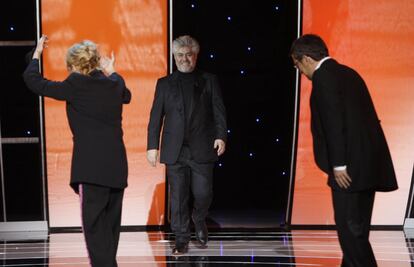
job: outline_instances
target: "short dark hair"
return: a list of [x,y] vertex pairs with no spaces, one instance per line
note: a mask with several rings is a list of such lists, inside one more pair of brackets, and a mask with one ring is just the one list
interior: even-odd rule
[[317,61],[318,61],[329,55],[328,49],[325,43],[320,36],[313,34],[305,34],[293,42],[292,47],[291,45],[290,55],[297,60],[302,60],[303,56],[308,56]]

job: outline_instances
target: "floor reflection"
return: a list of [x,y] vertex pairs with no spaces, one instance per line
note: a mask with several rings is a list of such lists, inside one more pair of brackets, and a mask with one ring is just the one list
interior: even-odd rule
[[[170,254],[173,243],[173,237],[170,233],[156,232],[122,232],[119,246],[118,257],[119,267],[136,266],[173,267],[234,266],[242,266],[246,265],[261,266],[340,266],[341,254],[335,231],[293,231],[289,232],[224,232],[210,233],[210,240],[207,248],[201,249],[194,240],[190,244],[188,254],[180,257],[175,257]],[[10,233],[0,234],[0,238],[3,242],[0,251],[2,266],[89,266],[82,233],[58,233],[54,234],[36,233]],[[414,250],[412,246],[413,234],[401,231],[371,231],[371,242],[378,262],[378,266],[387,267],[413,266]]]

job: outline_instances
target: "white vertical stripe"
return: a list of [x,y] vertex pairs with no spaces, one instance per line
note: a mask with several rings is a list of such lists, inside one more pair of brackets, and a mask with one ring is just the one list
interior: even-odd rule
[[[293,136],[291,154],[291,158],[290,175],[288,201],[286,214],[285,221],[286,223],[290,216],[293,200],[291,199],[292,193],[294,189],[293,187],[294,175],[293,177],[295,165],[294,163],[295,161],[295,151],[297,135],[297,131],[299,115],[299,106],[298,108],[299,100],[299,84],[300,74],[298,69],[296,69],[296,77],[295,96],[294,115],[293,132]],[[302,0],[297,0],[298,7],[297,14],[297,38],[299,38],[301,34],[301,25],[302,21],[301,12],[301,5]]]
[[[45,162],[46,155],[44,149],[45,149],[44,138],[44,123],[43,116],[44,112],[43,107],[43,97],[40,96],[38,97],[39,101],[39,111],[40,133],[40,141],[41,157],[41,161],[42,169],[41,167],[42,184],[43,206],[43,219],[49,223],[47,212],[48,211],[46,191],[46,173],[45,171],[47,166],[46,165],[46,160]],[[40,6],[40,0],[36,0],[36,9],[37,31],[37,36],[36,44],[41,35]],[[40,63],[41,57],[39,60],[39,69],[41,72],[41,61]]]
[[[2,142],[0,142],[0,167],[1,183],[2,189],[1,187],[2,193],[2,199],[3,217],[3,221],[6,222],[7,220],[6,211],[5,192],[4,174],[3,161],[2,146]],[[0,140],[1,138],[1,118],[0,120]]]
[[79,184],[78,187],[80,203],[80,208],[81,226],[84,238],[85,244],[87,251],[87,252],[89,263],[92,267],[91,258],[89,252],[88,244],[86,241],[86,237],[84,228],[83,211],[84,191],[83,193],[83,184]]
[[169,0],[169,41],[168,45],[170,49],[169,50],[169,69],[170,75],[173,71],[173,59],[172,50],[173,32],[173,0]]
[[[414,189],[412,186],[411,191],[411,193],[409,197],[409,202],[408,204],[409,206],[407,215],[409,219],[410,217],[410,215],[412,211],[412,209],[414,198]],[[414,170],[413,171],[414,173]],[[412,181],[411,182],[412,184]],[[405,227],[405,224],[404,225]]]

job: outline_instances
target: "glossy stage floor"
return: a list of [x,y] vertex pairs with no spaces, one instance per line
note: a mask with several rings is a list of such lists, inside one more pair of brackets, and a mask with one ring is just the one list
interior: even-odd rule
[[[304,266],[339,266],[341,254],[335,231],[296,230],[288,232],[222,232],[210,233],[210,241],[207,248],[203,249],[197,247],[195,241],[191,242],[188,254],[177,258],[170,255],[172,243],[170,234],[159,232],[122,232],[118,252],[118,267],[137,266],[180,266],[184,267],[197,266]],[[0,237],[2,241],[1,254],[1,266],[89,266],[83,237],[81,233],[57,233],[53,234],[32,232],[26,233],[0,233]],[[402,266],[414,266],[414,250],[409,233],[401,231],[371,231],[371,241],[379,266],[397,267]]]

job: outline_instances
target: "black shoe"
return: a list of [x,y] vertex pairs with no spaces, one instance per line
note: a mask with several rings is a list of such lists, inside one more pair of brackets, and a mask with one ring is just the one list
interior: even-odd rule
[[204,224],[200,227],[196,227],[195,234],[197,240],[202,247],[206,247],[207,246],[208,238],[208,232],[207,228],[205,224]]
[[172,250],[172,255],[175,256],[179,256],[183,255],[188,252],[188,243],[177,243],[173,249]]

